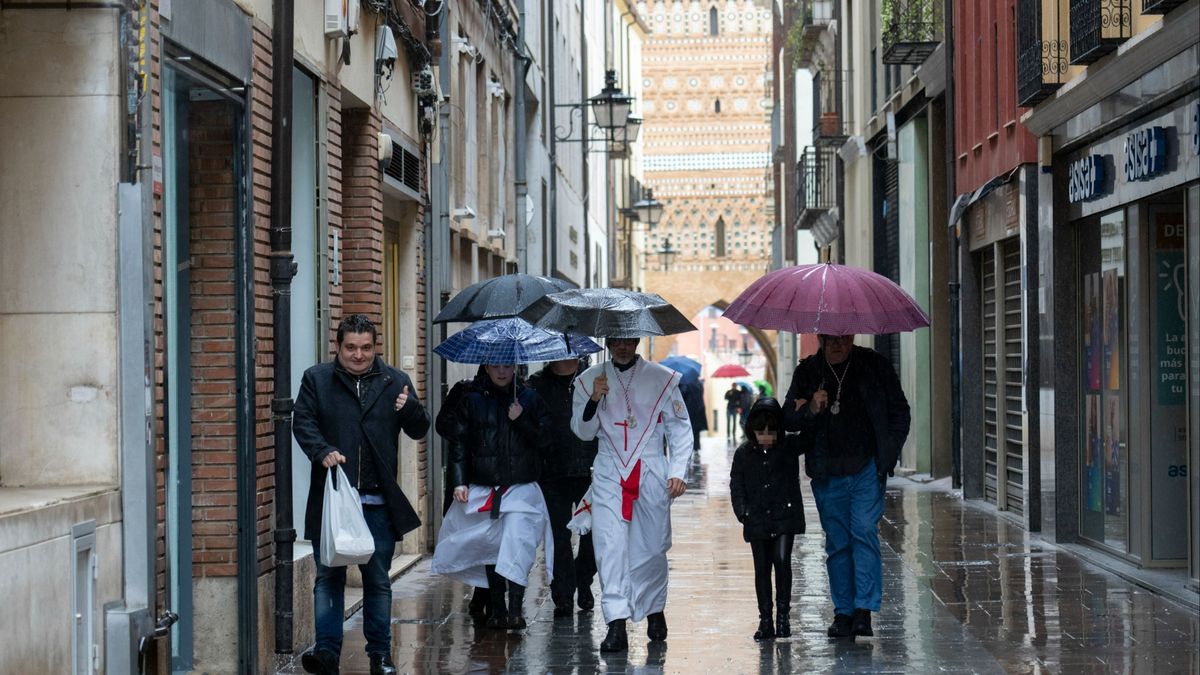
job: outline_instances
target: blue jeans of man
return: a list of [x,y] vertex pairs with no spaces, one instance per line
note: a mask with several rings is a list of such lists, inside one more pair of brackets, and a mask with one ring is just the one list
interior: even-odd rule
[[825,538],[826,563],[835,613],[850,616],[855,608],[876,612],[880,610],[882,569],[878,531],[878,522],[883,513],[885,486],[877,477],[875,463],[872,459],[861,471],[852,475],[828,477],[810,482]]
[[[392,596],[389,569],[395,550],[396,540],[392,531],[386,507],[381,505],[363,505],[364,518],[374,538],[375,552],[366,564],[359,565],[363,586],[363,625],[367,655],[391,655],[391,638],[390,615]],[[326,650],[340,656],[342,645],[345,601],[346,567],[327,567],[320,560],[320,542],[314,538],[313,543],[316,566],[316,578],[314,588],[315,640],[314,651]]]

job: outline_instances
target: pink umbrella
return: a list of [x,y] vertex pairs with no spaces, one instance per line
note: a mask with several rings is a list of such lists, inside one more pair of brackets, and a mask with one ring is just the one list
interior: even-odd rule
[[736,364],[726,364],[717,368],[710,376],[714,378],[726,378],[745,377],[750,375],[749,371],[745,368]]
[[815,333],[831,335],[882,334],[913,330],[929,326],[929,317],[910,295],[890,279],[868,270],[842,265],[826,263],[795,266],[774,271],[760,278],[738,296],[723,313],[725,317],[741,325],[800,333]]

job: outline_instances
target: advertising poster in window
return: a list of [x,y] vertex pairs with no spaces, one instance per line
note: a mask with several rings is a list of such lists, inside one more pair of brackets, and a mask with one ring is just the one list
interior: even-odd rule
[[1120,280],[1117,269],[1104,270],[1102,277],[1103,295],[1103,362],[1105,374],[1105,388],[1111,391],[1119,391],[1121,387],[1120,365],[1121,361],[1121,340],[1120,307],[1121,303]]
[[1097,272],[1086,276],[1084,286],[1084,296],[1085,318],[1084,324],[1085,388],[1091,392],[1099,391],[1101,387],[1101,319],[1100,296],[1100,276]]
[[1102,437],[1100,431],[1099,417],[1100,409],[1100,397],[1096,394],[1088,394],[1086,398],[1086,435],[1087,443],[1086,450],[1084,498],[1085,508],[1089,511],[1100,513],[1103,509],[1102,468]]
[[1183,209],[1172,205],[1156,205],[1149,210],[1151,230],[1154,234],[1151,312],[1151,384],[1152,390],[1150,416],[1151,444],[1151,516],[1152,522],[1151,553],[1153,560],[1183,559],[1187,553],[1187,518],[1179,517],[1188,510],[1187,480],[1188,472],[1186,391],[1187,387],[1187,273],[1185,261],[1186,233]]
[[1105,477],[1104,481],[1105,507],[1106,514],[1112,516],[1121,515],[1121,510],[1122,434],[1120,408],[1120,398],[1115,395],[1108,395],[1105,400],[1104,431],[1104,443]]

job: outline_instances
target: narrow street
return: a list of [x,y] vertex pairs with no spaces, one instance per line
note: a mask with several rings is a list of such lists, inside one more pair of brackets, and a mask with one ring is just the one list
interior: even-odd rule
[[[720,438],[707,438],[694,463],[689,492],[675,503],[670,596],[666,612],[671,633],[665,646],[651,645],[644,639],[645,624],[630,624],[631,650],[626,654],[601,654],[597,647],[606,630],[599,610],[556,621],[543,576],[536,572],[526,599],[530,627],[522,636],[475,629],[465,611],[469,593],[459,584],[431,575],[427,558],[394,583],[393,627],[394,659],[401,673],[588,673],[611,672],[654,673],[875,673],[1060,673],[1099,672],[1194,673],[1200,669],[1200,620],[1191,610],[1127,582],[1025,532],[1008,521],[947,492],[942,482],[924,485],[904,479],[891,479],[881,530],[884,566],[884,609],[875,619],[875,638],[837,641],[824,636],[831,617],[818,518],[806,485],[809,533],[797,539],[793,568],[793,638],[757,643],[750,638],[757,623],[749,549],[730,510],[727,483],[732,450]],[[359,613],[347,620],[342,673],[368,673]],[[279,673],[302,673],[297,660]]]

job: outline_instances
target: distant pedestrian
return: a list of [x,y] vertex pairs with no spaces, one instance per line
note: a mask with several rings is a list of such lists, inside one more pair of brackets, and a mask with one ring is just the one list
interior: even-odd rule
[[693,382],[681,383],[680,391],[687,408],[693,434],[693,450],[700,450],[700,434],[708,429],[704,397],[704,385],[702,379]]
[[580,440],[571,429],[574,381],[581,367],[580,359],[570,358],[549,363],[529,379],[529,386],[541,396],[548,410],[550,446],[542,475],[538,482],[545,498],[554,535],[554,576],[551,586],[551,597],[554,604],[554,617],[571,617],[577,596],[579,609],[586,611],[594,608],[594,598],[591,588],[596,572],[592,535],[588,533],[580,537],[578,554],[573,557],[570,530],[566,527],[573,514],[574,505],[580,501],[590,486],[592,465],[597,453],[598,442]]
[[375,541],[375,552],[368,562],[360,566],[363,588],[363,627],[371,675],[390,675],[397,672],[391,660],[391,581],[388,575],[396,544],[402,535],[420,525],[415,513],[397,484],[399,435],[401,431],[416,440],[425,437],[430,421],[407,374],[388,365],[375,353],[377,334],[375,326],[361,313],[343,318],[337,329],[337,354],[332,362],[315,365],[304,372],[294,411],[293,433],[301,448],[312,462],[304,534],[312,541],[316,567],[316,578],[313,590],[316,640],[313,649],[302,656],[302,665],[308,673],[337,674],[343,637],[345,566],[329,567],[320,561],[320,537],[326,472],[340,464],[345,464],[345,474],[361,495],[364,517]]
[[[783,433],[783,411],[776,399],[763,397],[754,404],[748,415],[745,440],[735,452],[730,473],[730,496],[736,518],[743,526],[743,537],[751,546],[754,565],[754,582],[759,614],[759,625],[753,636],[756,641],[790,636],[790,613],[792,576],[791,559],[795,535],[805,533],[805,522],[799,478],[799,444],[786,438]],[[771,574],[773,569],[775,577],[775,621],[772,623],[772,599]]]
[[882,573],[877,524],[883,512],[886,478],[892,474],[910,427],[910,408],[893,366],[875,350],[854,345],[854,336],[819,335],[820,350],[797,365],[784,405],[786,431],[799,431],[805,465],[826,539],[827,568],[835,615],[827,634],[837,638],[872,635],[871,614],[880,610]]
[[745,429],[748,416],[755,399],[755,396],[749,386],[739,387],[740,391],[740,428]]
[[726,414],[725,423],[727,434],[727,441],[731,444],[736,443],[737,433],[737,428],[741,424],[742,404],[742,394],[741,389],[736,382],[731,384],[730,389],[724,394],[724,398],[726,405]]
[[[545,542],[547,559],[552,561],[553,547],[545,501],[537,485],[548,444],[548,420],[544,405],[536,392],[516,382],[513,364],[482,365],[474,386],[461,399],[458,411],[449,418],[454,427],[448,437],[450,445],[447,479],[454,488],[454,500],[440,528],[431,571],[489,590],[488,628],[517,631],[526,627],[523,609],[524,594],[539,543]],[[548,571],[552,576],[552,563],[547,564]]]

